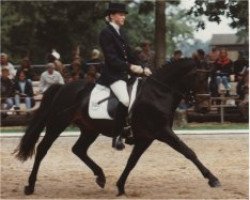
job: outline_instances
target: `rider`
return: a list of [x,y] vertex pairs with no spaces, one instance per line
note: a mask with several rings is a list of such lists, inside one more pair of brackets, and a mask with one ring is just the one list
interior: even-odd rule
[[150,75],[151,71],[147,68],[143,68],[139,63],[135,55],[133,55],[129,46],[123,29],[121,28],[124,24],[127,12],[126,9],[126,5],[122,3],[116,3],[110,2],[106,14],[107,26],[101,31],[99,40],[101,48],[103,52],[105,59],[105,64],[102,70],[100,80],[99,78],[98,83],[105,85],[110,87],[112,91],[118,99],[120,101],[115,118],[115,127],[113,131],[114,135],[120,135],[122,131],[125,124],[125,119],[127,115],[129,103],[129,96],[127,90],[127,85],[128,73],[131,72],[135,74],[141,74]]

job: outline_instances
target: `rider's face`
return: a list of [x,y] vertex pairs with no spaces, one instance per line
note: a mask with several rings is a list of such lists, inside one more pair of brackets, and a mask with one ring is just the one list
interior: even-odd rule
[[111,21],[115,23],[119,26],[123,26],[125,22],[126,14],[122,12],[118,12],[110,15]]

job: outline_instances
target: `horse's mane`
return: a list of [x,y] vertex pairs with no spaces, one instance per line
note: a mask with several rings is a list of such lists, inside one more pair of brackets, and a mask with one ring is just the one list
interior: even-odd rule
[[183,58],[173,63],[168,63],[164,64],[161,68],[158,69],[154,72],[153,77],[159,80],[172,82],[172,81],[176,82],[178,79],[182,78],[192,70],[196,67],[194,60],[191,58]]

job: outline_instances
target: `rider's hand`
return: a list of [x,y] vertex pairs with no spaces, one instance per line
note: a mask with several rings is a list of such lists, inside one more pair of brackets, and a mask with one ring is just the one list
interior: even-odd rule
[[137,65],[131,64],[130,69],[133,73],[138,74],[142,74],[143,72],[143,68],[141,66]]
[[147,67],[144,68],[144,74],[147,76],[153,75],[152,74],[151,70]]

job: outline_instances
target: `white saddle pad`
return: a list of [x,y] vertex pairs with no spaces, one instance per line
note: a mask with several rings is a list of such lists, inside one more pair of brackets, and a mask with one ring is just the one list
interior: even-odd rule
[[[90,96],[89,108],[88,109],[90,118],[95,119],[105,119],[112,120],[113,118],[109,115],[108,110],[108,100],[105,101],[99,104],[97,103],[104,99],[110,96],[111,91],[110,88],[107,87],[99,84],[96,84],[96,85],[93,89]],[[138,78],[133,85],[130,97],[130,101],[128,111],[130,111],[136,97],[138,82]]]

